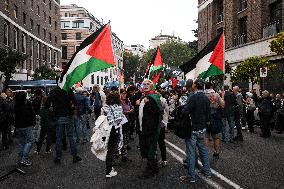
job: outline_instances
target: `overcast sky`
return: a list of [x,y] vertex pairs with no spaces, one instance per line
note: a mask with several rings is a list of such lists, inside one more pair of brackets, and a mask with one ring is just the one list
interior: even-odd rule
[[197,19],[197,0],[61,0],[61,5],[72,4],[76,4],[85,8],[98,19],[103,19],[105,24],[109,19],[111,22],[112,31],[116,33],[119,38],[123,41],[125,45],[137,44],[141,44],[148,48],[150,39],[160,34],[159,33],[178,36],[185,41],[190,41],[194,39],[192,30],[197,28],[197,24],[193,21]]

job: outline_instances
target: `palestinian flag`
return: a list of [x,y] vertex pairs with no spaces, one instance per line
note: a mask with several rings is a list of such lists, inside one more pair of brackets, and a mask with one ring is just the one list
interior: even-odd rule
[[151,63],[148,63],[146,69],[144,77],[145,79],[148,78],[151,65]]
[[150,79],[155,83],[157,83],[161,75],[161,73],[163,69],[163,64],[161,55],[160,48],[158,47],[154,57],[153,59],[153,63],[150,68]]
[[83,80],[87,76],[92,73],[108,68],[113,67],[115,64],[114,56],[112,46],[112,41],[111,37],[110,24],[108,23],[102,27],[93,34],[91,35],[82,42],[79,48],[74,54],[62,73],[58,84],[60,88],[61,88],[67,91],[69,89],[75,84]]
[[186,78],[189,79],[193,79],[200,78],[205,79],[212,76],[215,76],[224,74],[224,33],[221,33],[215,38],[211,41],[193,58],[189,61],[179,67],[186,73]]

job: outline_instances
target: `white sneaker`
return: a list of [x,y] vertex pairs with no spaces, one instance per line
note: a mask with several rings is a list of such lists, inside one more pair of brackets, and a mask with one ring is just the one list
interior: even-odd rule
[[106,175],[106,178],[110,178],[116,176],[117,174],[117,173],[114,169],[113,167],[110,173]]

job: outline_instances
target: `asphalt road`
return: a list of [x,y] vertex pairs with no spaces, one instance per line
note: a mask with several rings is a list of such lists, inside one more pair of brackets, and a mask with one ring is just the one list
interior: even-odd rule
[[[140,178],[146,162],[142,160],[136,147],[138,142],[137,138],[130,143],[132,148],[129,152],[129,157],[133,162],[125,162],[117,161],[115,168],[118,172],[117,176],[110,179],[105,179],[105,163],[97,159],[90,151],[90,144],[79,144],[77,147],[80,155],[84,160],[78,164],[72,164],[72,158],[68,151],[64,152],[62,162],[59,166],[53,163],[53,154],[46,154],[42,153],[38,155],[33,153],[35,145],[30,157],[33,165],[23,169],[28,173],[24,176],[17,173],[10,175],[8,179],[0,182],[0,189],[21,189],[44,188],[51,189],[55,188],[78,189],[86,189],[90,188],[95,189],[107,188],[105,189],[150,188],[172,189],[195,188],[201,189],[212,188],[236,188],[279,189],[284,187],[284,134],[280,135],[273,133],[271,138],[267,139],[263,139],[257,134],[252,134],[244,132],[244,141],[233,143],[223,143],[220,159],[216,160],[212,158],[212,151],[210,147],[210,161],[211,167],[214,171],[213,177],[209,179],[205,178],[198,168],[199,180],[194,184],[180,181],[179,177],[187,174],[181,162],[184,157],[185,146],[184,141],[178,138],[171,133],[167,133],[166,138],[167,139],[168,163],[168,167],[161,167],[159,174],[155,177],[148,179],[142,179]],[[0,151],[0,175],[4,174],[15,167],[17,153],[15,144],[7,151]],[[260,132],[258,128],[256,132]]]

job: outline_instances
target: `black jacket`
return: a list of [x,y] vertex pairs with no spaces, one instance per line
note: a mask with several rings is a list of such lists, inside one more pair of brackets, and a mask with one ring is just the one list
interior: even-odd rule
[[208,98],[204,93],[200,91],[190,96],[181,113],[186,115],[190,114],[192,122],[192,131],[198,131],[206,128],[207,124],[208,121],[209,123],[210,107],[210,102]]
[[15,127],[18,128],[25,128],[30,127],[35,125],[35,121],[36,119],[35,114],[32,105],[32,103],[28,100],[27,99],[24,103],[18,104],[16,102],[14,111],[15,115]]
[[235,108],[237,107],[237,102],[236,97],[233,93],[229,91],[225,91],[224,99],[225,103],[225,106],[223,110],[223,116],[227,117],[228,116],[234,116],[235,112]]

